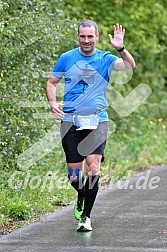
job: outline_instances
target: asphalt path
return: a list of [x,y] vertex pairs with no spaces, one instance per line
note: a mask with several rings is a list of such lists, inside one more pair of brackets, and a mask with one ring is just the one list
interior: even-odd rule
[[106,251],[119,252],[167,252],[167,165],[162,165],[158,167],[141,173],[134,177],[105,189],[99,192],[91,215],[93,231],[89,232],[79,233],[76,231],[77,223],[73,216],[73,204],[46,216],[40,220],[19,229],[9,234],[0,237],[0,251],[5,252],[87,252],[98,251],[102,252]]

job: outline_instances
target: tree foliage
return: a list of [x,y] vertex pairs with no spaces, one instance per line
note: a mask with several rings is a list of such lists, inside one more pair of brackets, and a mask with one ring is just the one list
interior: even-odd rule
[[140,2],[139,0],[132,1],[116,0],[111,1],[107,0],[102,1],[98,0],[76,0],[72,1],[68,0],[55,0],[47,1],[37,0],[33,1],[27,0],[8,1],[0,1],[0,10],[1,14],[0,25],[0,30],[1,34],[0,41],[0,80],[1,84],[0,88],[1,94],[0,104],[1,110],[1,123],[0,127],[1,141],[0,167],[15,167],[15,161],[17,156],[24,150],[43,135],[51,126],[50,122],[43,120],[34,120],[32,114],[38,109],[28,108],[21,108],[20,103],[27,100],[32,101],[46,101],[45,88],[46,80],[56,60],[61,53],[76,46],[76,28],[78,22],[84,19],[92,19],[97,22],[100,28],[100,39],[98,45],[99,49],[109,50],[116,54],[115,50],[111,47],[108,37],[108,33],[112,33],[113,26],[117,21],[124,26],[126,30],[125,39],[126,48],[130,51],[136,60],[137,66],[130,84],[120,88],[120,92],[123,92],[126,96],[130,86],[134,87],[143,82],[149,84],[153,90],[156,103],[166,89],[166,82],[167,74],[165,66],[166,64],[166,37],[167,33],[166,16],[166,0],[159,1],[153,0]]
[[62,1],[38,1],[20,0],[13,1],[9,0],[4,2],[0,1],[0,9],[1,13],[0,28],[1,35],[0,48],[1,48],[0,55],[1,60],[0,65],[1,97],[0,101],[1,113],[1,124],[0,129],[1,137],[1,141],[0,145],[2,149],[1,154],[1,165],[5,167],[11,167],[15,165],[14,159],[34,141],[38,139],[44,133],[47,128],[47,123],[39,120],[34,122],[32,119],[32,109],[22,109],[19,102],[30,101],[46,101],[45,88],[46,79],[60,53],[68,48],[75,42],[72,35],[75,25],[71,20],[62,18],[62,11],[63,5]]

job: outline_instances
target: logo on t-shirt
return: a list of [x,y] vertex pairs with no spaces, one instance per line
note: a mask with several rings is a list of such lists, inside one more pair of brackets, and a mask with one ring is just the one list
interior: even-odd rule
[[78,76],[79,81],[78,84],[94,84],[95,80],[94,80],[96,76],[96,79],[98,75],[97,74],[97,70],[93,68],[88,64],[86,64],[83,66],[79,66],[79,64],[75,63],[75,64],[77,67],[78,68],[83,71],[81,72],[83,73],[79,73]]

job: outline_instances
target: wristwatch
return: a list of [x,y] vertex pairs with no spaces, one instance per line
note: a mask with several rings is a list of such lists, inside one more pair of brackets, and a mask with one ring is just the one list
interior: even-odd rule
[[123,47],[119,49],[115,49],[119,52],[121,52],[125,49],[125,45],[123,45]]

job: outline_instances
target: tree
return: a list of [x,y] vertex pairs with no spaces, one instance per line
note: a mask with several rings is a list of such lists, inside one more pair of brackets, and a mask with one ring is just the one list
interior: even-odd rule
[[11,168],[15,166],[15,158],[34,141],[44,134],[47,129],[48,125],[45,120],[37,121],[32,120],[32,114],[34,109],[20,108],[20,101],[46,101],[45,86],[46,79],[56,60],[60,53],[75,42],[70,34],[72,33],[71,27],[75,27],[75,23],[67,18],[65,20],[62,16],[63,1],[42,1],[18,0],[14,1],[8,0],[4,2],[0,1],[0,9],[1,13],[0,28],[1,33],[0,48],[1,48],[0,55],[1,60],[0,65],[0,78],[1,84],[0,88],[1,94],[0,100],[1,114],[1,123],[0,127],[1,137],[1,141],[0,145],[2,149],[0,158],[2,167]]

